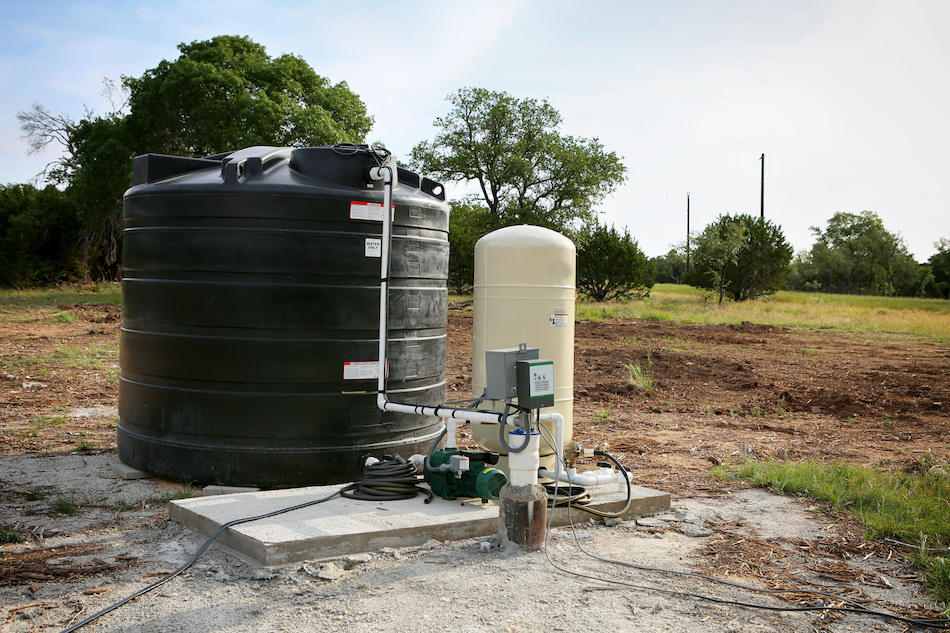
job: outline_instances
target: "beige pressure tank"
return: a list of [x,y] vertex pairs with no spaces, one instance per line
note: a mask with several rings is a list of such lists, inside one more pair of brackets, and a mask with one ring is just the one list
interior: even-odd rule
[[[487,384],[485,350],[519,347],[520,342],[539,349],[540,358],[554,360],[555,406],[540,411],[561,413],[565,421],[564,444],[568,445],[572,435],[574,336],[574,312],[576,292],[575,266],[576,250],[573,241],[556,232],[539,226],[521,225],[500,229],[482,237],[475,246],[473,347],[473,396],[481,396]],[[499,439],[498,424],[472,423],[473,437],[483,448],[505,454]],[[553,468],[553,450],[542,440],[541,445],[542,467]],[[546,424],[552,438],[554,434],[553,424]],[[506,470],[506,460],[500,465]]]

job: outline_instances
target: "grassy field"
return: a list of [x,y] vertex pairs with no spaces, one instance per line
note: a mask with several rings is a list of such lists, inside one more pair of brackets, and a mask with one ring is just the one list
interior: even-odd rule
[[49,309],[56,313],[56,307],[62,304],[71,304],[82,303],[119,305],[121,301],[121,288],[119,283],[111,282],[104,282],[85,287],[71,286],[43,289],[21,290],[14,290],[6,289],[0,290],[0,314],[15,314],[26,310]]
[[682,285],[658,284],[653,289],[649,297],[641,301],[598,303],[579,301],[576,308],[576,319],[591,321],[618,318],[662,320],[690,323],[740,323],[744,321],[777,326],[802,328],[808,330],[829,330],[917,336],[943,342],[950,342],[950,301],[945,300],[790,292],[780,292],[768,298],[750,301],[725,303],[721,308],[705,291]]

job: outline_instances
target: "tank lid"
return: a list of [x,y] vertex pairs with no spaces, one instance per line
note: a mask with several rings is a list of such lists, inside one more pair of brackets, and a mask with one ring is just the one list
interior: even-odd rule
[[537,246],[557,246],[574,249],[575,245],[570,239],[560,233],[544,227],[532,225],[515,225],[493,231],[478,240],[475,247],[514,247]]

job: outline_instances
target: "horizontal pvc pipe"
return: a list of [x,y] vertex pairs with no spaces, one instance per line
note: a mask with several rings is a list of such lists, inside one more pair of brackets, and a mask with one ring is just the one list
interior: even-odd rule
[[582,474],[578,474],[575,468],[571,468],[566,472],[558,470],[557,473],[543,469],[538,472],[540,476],[548,479],[557,480],[574,485],[583,486],[593,486],[614,483],[626,483],[629,479],[630,475],[625,472],[619,472],[612,469],[606,468],[595,471],[590,471]]

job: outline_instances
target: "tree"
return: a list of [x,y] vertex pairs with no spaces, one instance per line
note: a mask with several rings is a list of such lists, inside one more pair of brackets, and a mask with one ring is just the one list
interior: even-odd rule
[[373,123],[361,101],[343,82],[333,85],[313,71],[301,58],[286,54],[272,60],[263,47],[244,37],[220,36],[207,41],[179,45],[180,57],[174,62],[164,61],[138,78],[124,78],[121,88],[106,79],[104,93],[112,104],[112,112],[100,117],[87,110],[79,123],[65,115],[55,115],[38,103],[16,114],[32,154],[53,143],[61,145],[65,153],[46,167],[40,178],[64,187],[67,195],[72,200],[82,229],[78,235],[87,262],[85,269],[94,276],[114,278],[119,275],[123,194],[132,184],[132,157],[152,152],[199,156],[255,145],[299,146],[361,141]]
[[584,226],[576,235],[577,253],[577,289],[596,301],[607,301],[632,297],[639,299],[646,297],[654,284],[656,273],[654,265],[644,254],[626,229],[622,233],[595,222]]
[[790,271],[790,265],[793,255],[793,249],[786,240],[779,226],[767,220],[746,215],[737,215],[732,219],[744,226],[745,239],[734,265],[729,267],[726,273],[726,291],[733,300],[740,301],[753,299],[771,294],[784,287]]
[[939,251],[931,256],[928,261],[931,269],[932,278],[927,287],[928,293],[932,296],[944,299],[950,299],[950,239],[946,238],[941,238],[933,244]]
[[25,287],[80,279],[83,274],[80,229],[77,211],[73,202],[66,194],[51,185],[40,191],[31,185],[0,185],[0,286]]
[[334,85],[319,75],[300,57],[285,54],[275,58],[268,56],[264,47],[246,37],[219,36],[210,40],[178,45],[181,54],[175,62],[164,61],[138,78],[123,78],[130,91],[130,125],[132,134],[139,139],[137,151],[203,156],[255,145],[291,146],[320,145],[362,141],[372,125],[372,117],[367,116],[364,104],[343,82]]
[[720,217],[716,222],[708,225],[700,235],[694,239],[694,248],[692,256],[693,266],[688,276],[690,285],[718,292],[718,304],[721,305],[725,294],[727,271],[736,261],[746,239],[746,227],[741,223],[726,215]]
[[414,169],[443,181],[475,183],[488,210],[493,229],[513,224],[530,223],[568,233],[577,223],[594,221],[593,207],[624,181],[625,168],[617,154],[605,150],[598,140],[563,136],[558,131],[562,116],[547,101],[531,99],[517,99],[506,93],[477,88],[464,88],[447,98],[454,108],[444,117],[436,118],[434,125],[441,130],[432,142],[419,143],[411,152],[411,164]]
[[476,242],[489,231],[489,214],[486,208],[478,204],[460,201],[450,201],[449,232],[448,238],[450,247],[448,281],[448,286],[451,291],[457,293],[469,292],[474,283],[474,250]]
[[654,258],[652,261],[656,270],[656,283],[683,284],[686,278],[686,267],[685,246],[681,248],[671,248],[665,255]]
[[771,294],[784,287],[789,274],[793,253],[780,228],[770,221],[745,214],[731,216],[726,213],[705,228],[702,234],[695,239],[695,248],[692,260],[694,264],[687,280],[691,285],[715,291],[719,296],[719,306],[725,296],[737,301],[753,299]]
[[75,164],[66,193],[73,199],[79,209],[84,251],[90,275],[95,278],[118,278],[120,274],[122,231],[124,227],[123,216],[123,195],[132,183],[132,159],[136,153],[134,149],[135,141],[129,132],[127,119],[115,115],[81,120],[70,136],[74,148],[72,158]]
[[802,281],[810,282],[823,292],[831,292],[855,294],[916,294],[921,279],[917,264],[907,250],[902,238],[887,231],[879,217],[869,210],[858,214],[838,212],[829,221],[824,231],[817,227],[811,229],[817,239],[810,252],[809,267],[812,277]]

